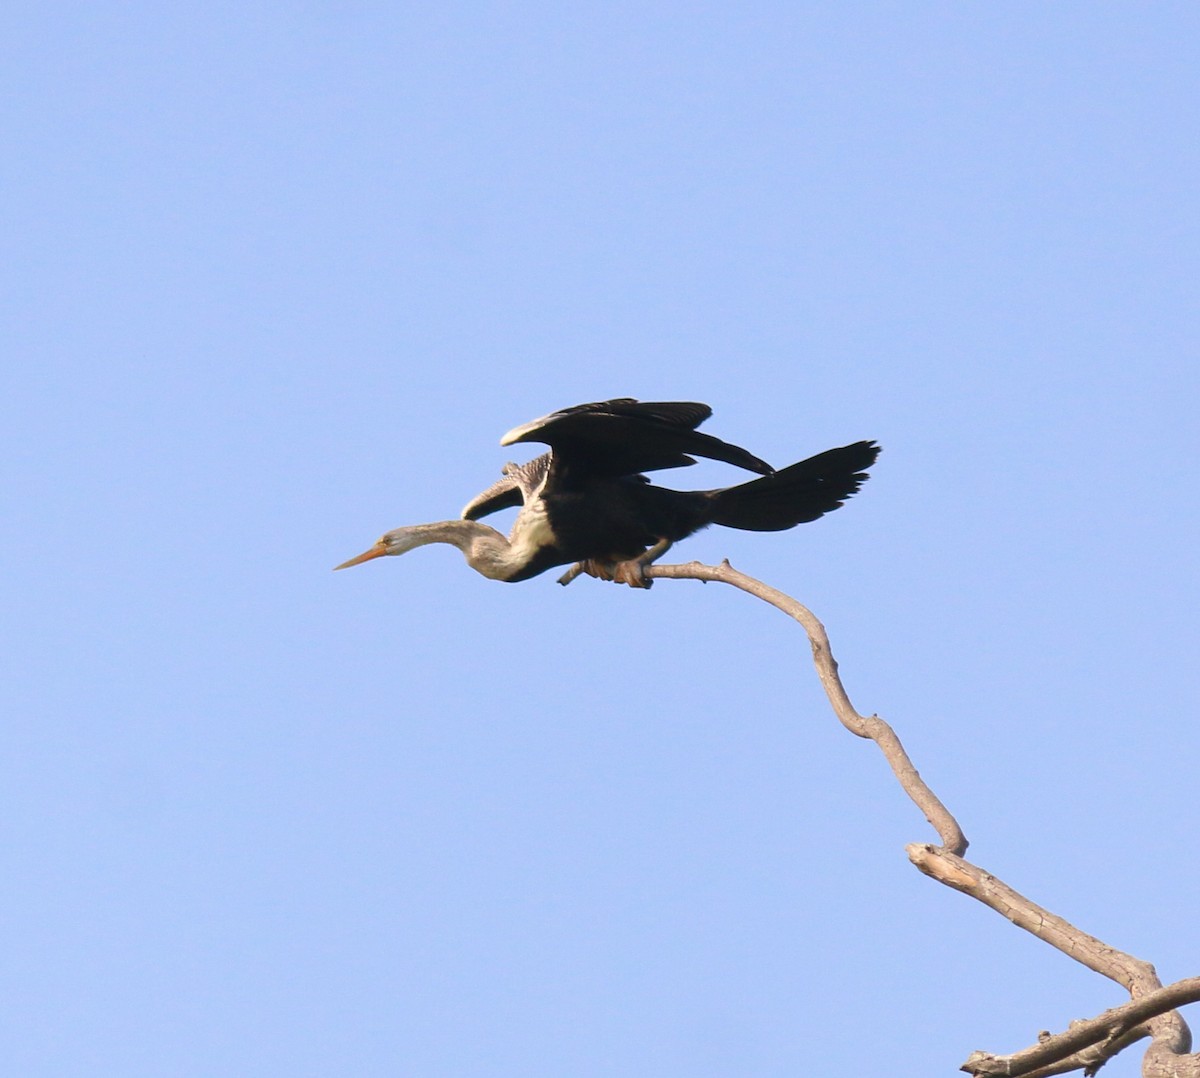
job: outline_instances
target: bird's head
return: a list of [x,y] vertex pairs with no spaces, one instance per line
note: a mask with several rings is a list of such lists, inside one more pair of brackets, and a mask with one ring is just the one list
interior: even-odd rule
[[341,564],[336,569],[347,568],[382,556],[403,554],[418,547],[435,543],[446,543],[457,547],[466,557],[469,564],[483,575],[493,579],[508,580],[525,565],[518,557],[515,561],[509,542],[493,528],[477,522],[462,519],[401,527],[385,533],[371,548]]
[[379,557],[393,555],[401,555],[430,541],[421,528],[411,526],[398,528],[386,533],[369,549],[335,567],[335,571],[354,566]]

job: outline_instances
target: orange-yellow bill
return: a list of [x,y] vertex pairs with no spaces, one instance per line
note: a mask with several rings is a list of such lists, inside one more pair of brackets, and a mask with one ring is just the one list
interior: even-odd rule
[[381,540],[364,552],[354,557],[335,567],[334,571],[354,566],[373,559],[387,554],[387,547]]

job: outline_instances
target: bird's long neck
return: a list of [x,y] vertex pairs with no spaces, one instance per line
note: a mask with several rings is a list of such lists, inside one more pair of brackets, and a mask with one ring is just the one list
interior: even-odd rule
[[404,527],[389,534],[388,554],[401,554],[421,546],[437,543],[454,545],[462,551],[471,567],[486,577],[497,580],[510,580],[525,567],[525,559],[502,534],[487,525],[467,520],[452,520]]

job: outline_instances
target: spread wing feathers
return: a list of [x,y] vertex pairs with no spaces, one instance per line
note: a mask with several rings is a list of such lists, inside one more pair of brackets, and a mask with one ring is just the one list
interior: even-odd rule
[[477,520],[482,517],[507,508],[521,507],[529,501],[544,483],[550,468],[551,454],[547,453],[523,464],[507,463],[502,470],[502,477],[470,501],[460,513],[463,520]]
[[612,477],[685,466],[696,463],[690,454],[720,461],[768,476],[773,470],[770,465],[741,448],[695,430],[711,413],[709,406],[698,402],[639,402],[629,397],[577,406],[558,411],[509,431],[501,440],[502,446],[520,442],[536,442],[552,446],[556,471]]

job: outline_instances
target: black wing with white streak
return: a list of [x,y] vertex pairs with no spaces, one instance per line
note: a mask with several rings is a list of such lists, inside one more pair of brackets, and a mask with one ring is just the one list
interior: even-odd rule
[[500,441],[503,446],[525,441],[551,445],[555,470],[580,475],[617,477],[695,464],[692,454],[728,463],[766,476],[773,471],[770,465],[741,448],[695,430],[711,413],[709,406],[698,402],[639,402],[629,397],[564,409],[510,430]]

